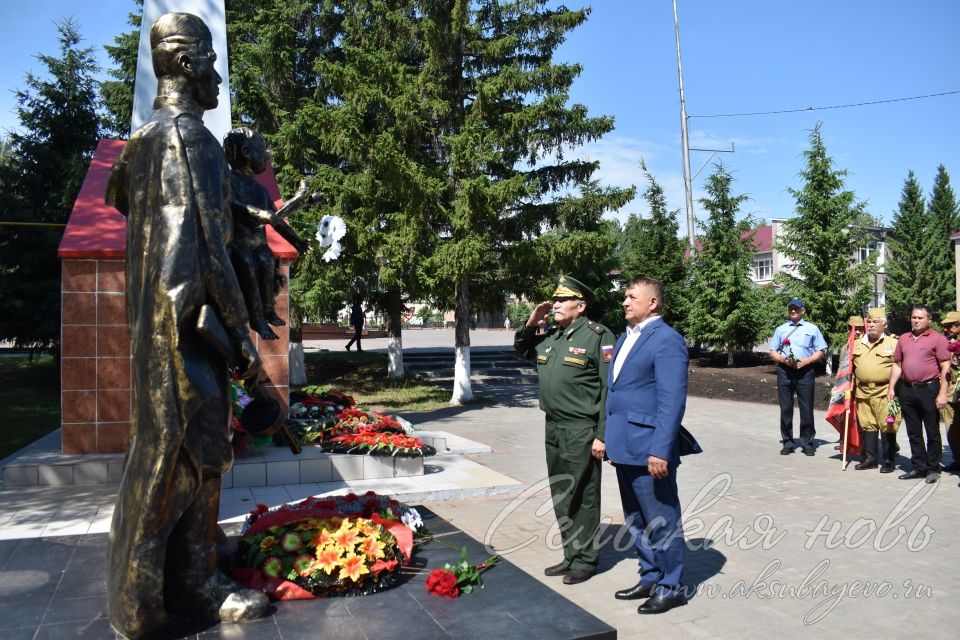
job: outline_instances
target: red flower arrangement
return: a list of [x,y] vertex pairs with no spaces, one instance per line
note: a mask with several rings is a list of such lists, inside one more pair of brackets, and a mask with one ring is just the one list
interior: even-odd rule
[[[309,394],[302,391],[291,394],[291,401],[298,400],[290,406],[292,419],[288,420],[288,429],[298,437],[303,445],[319,445],[327,452],[384,455],[409,457],[436,454],[435,449],[425,444],[417,438],[410,436],[398,420],[375,412],[368,412],[352,405],[352,399],[335,390],[327,390],[323,395]],[[348,398],[351,404],[345,406],[332,404],[340,397]],[[301,413],[308,415],[306,419],[300,418]]]

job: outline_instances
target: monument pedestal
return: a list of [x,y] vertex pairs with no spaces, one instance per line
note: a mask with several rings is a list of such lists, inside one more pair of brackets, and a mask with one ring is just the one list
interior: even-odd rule
[[[117,210],[104,203],[104,193],[111,168],[126,143],[120,140],[100,140],[77,199],[58,251],[62,264],[61,297],[61,449],[64,454],[113,453],[124,451],[128,440],[132,401],[132,373],[129,332],[125,312],[125,259],[126,220]],[[281,404],[285,411],[288,405],[288,330],[286,326],[273,329],[280,339],[268,342],[251,333],[261,357],[266,388]],[[270,247],[281,262],[281,272],[286,280],[290,263],[298,256],[295,250],[268,226],[267,233]],[[278,202],[279,192],[272,169],[268,168],[258,179]],[[288,318],[288,294],[285,286],[277,296],[276,311],[281,318]]]

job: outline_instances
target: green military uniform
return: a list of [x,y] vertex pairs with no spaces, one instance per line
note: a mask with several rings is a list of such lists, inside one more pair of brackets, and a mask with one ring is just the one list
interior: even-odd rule
[[[866,334],[855,343],[853,355],[853,373],[855,381],[855,399],[858,423],[863,431],[862,445],[863,461],[855,466],[856,470],[875,469],[881,460],[879,442],[882,433],[883,443],[881,473],[893,472],[896,454],[899,450],[896,438],[902,416],[896,415],[892,423],[887,422],[889,402],[887,398],[890,377],[894,364],[894,354],[899,338],[883,333],[875,342],[871,342]],[[868,312],[868,318],[876,320],[886,318],[882,308],[871,308]]]
[[[542,335],[524,325],[515,332],[515,349],[529,359],[536,359],[539,385],[539,404],[546,417],[545,434],[546,459],[556,518],[562,529],[565,563],[573,570],[594,570],[598,561],[599,549],[595,539],[599,528],[600,510],[601,460],[592,456],[591,450],[594,439],[604,440],[606,383],[616,337],[609,329],[582,316],[563,329],[556,327]],[[572,278],[562,277],[554,297],[578,297],[586,300],[593,296],[589,289]]]

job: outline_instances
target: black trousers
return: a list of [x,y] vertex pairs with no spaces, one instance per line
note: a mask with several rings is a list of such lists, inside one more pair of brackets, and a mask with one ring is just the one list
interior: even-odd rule
[[[940,386],[938,381],[930,384],[915,388],[905,384],[900,385],[899,395],[903,417],[911,450],[911,462],[913,469],[921,473],[939,472],[939,466],[942,455],[942,443],[939,424],[939,413],[935,403]],[[926,442],[923,436],[926,430]]]
[[780,423],[781,441],[785,446],[793,446],[793,425],[794,395],[799,406],[800,423],[799,427],[800,447],[812,446],[815,431],[813,410],[815,383],[815,372],[813,366],[808,366],[798,370],[779,365],[777,369],[778,385],[778,397],[781,413]]
[[349,349],[355,342],[357,347],[357,351],[362,351],[361,344],[362,329],[363,325],[354,325],[354,335],[351,340],[347,343],[346,348]]

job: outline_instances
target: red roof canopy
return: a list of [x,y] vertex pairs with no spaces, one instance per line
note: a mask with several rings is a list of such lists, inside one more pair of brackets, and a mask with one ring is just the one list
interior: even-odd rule
[[[99,143],[76,201],[59,246],[58,255],[61,259],[101,258],[123,258],[125,253],[126,218],[114,208],[105,204],[104,197],[107,181],[112,167],[127,141],[103,139]],[[280,259],[294,261],[297,256],[297,251],[270,227],[266,227],[268,243],[274,254]],[[279,206],[281,199],[272,166],[268,166],[267,170],[256,178]]]

